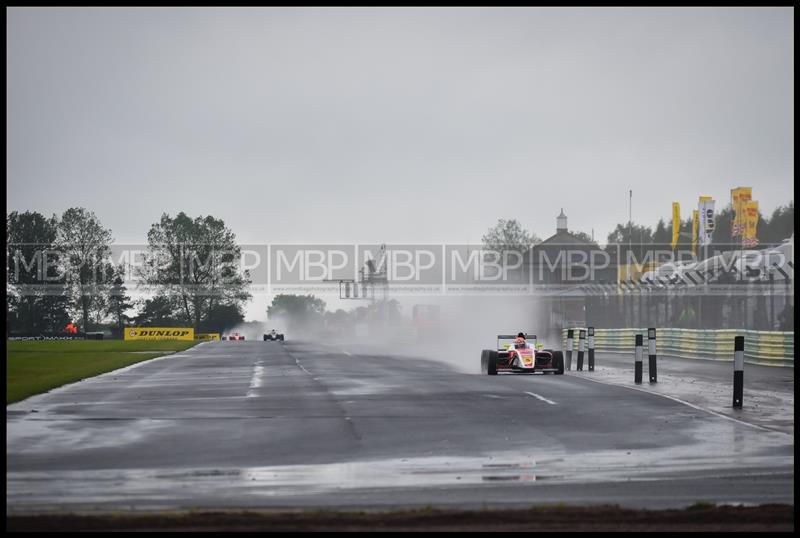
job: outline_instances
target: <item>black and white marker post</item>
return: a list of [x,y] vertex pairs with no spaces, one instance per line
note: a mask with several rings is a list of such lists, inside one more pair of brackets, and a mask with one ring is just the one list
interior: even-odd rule
[[595,360],[594,339],[595,332],[594,327],[588,327],[587,333],[588,339],[588,371],[594,371]]
[[656,352],[656,328],[648,328],[649,363],[649,379],[650,383],[657,383],[657,375]]
[[642,369],[643,347],[643,336],[640,334],[635,334],[635,384],[642,384]]
[[744,355],[744,336],[735,336],[734,353],[734,374],[733,397],[733,408],[742,408],[743,396],[743,377]]
[[571,371],[571,364],[573,347],[574,329],[568,329],[567,334],[567,348],[566,369]]
[[584,354],[585,344],[586,330],[579,330],[578,356],[577,363],[577,371],[583,371]]

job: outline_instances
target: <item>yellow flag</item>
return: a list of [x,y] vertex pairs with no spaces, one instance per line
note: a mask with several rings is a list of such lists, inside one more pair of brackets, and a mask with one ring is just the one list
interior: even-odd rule
[[698,238],[699,228],[699,212],[696,208],[694,211],[693,209],[692,232],[692,237],[691,246],[693,255],[696,255],[697,249]]
[[673,202],[672,205],[673,212],[672,225],[672,238],[671,247],[674,252],[677,245],[679,236],[680,228],[680,207],[678,202]]
[[731,201],[734,212],[734,216],[731,237],[741,236],[745,226],[745,215],[744,204],[752,199],[752,187],[739,187],[731,190]]
[[750,247],[758,245],[757,228],[759,218],[758,209],[758,202],[750,200],[743,203],[744,226],[743,237],[743,246]]

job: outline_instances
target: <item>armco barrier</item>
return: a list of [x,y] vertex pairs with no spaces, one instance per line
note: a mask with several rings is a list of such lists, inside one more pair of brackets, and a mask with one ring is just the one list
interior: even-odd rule
[[[745,340],[744,358],[746,363],[794,367],[794,332],[781,332],[727,329],[721,330],[703,330],[668,328],[657,328],[657,343],[658,355],[666,357],[699,358],[726,361],[732,361],[734,356],[734,341],[736,336],[744,336]],[[595,348],[597,353],[630,353],[633,357],[636,334],[647,335],[647,328],[627,328],[625,329],[595,329]],[[563,349],[566,349],[566,328],[562,332]]]

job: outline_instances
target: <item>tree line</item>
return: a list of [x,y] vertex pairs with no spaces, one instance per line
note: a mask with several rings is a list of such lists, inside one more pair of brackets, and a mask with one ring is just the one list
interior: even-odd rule
[[[61,332],[70,321],[76,321],[82,331],[111,330],[113,334],[120,335],[125,325],[154,326],[192,326],[198,331],[218,332],[242,322],[244,304],[251,298],[246,288],[250,281],[250,274],[237,266],[241,253],[234,234],[222,220],[209,216],[190,217],[181,211],[175,218],[165,213],[149,230],[143,262],[136,275],[126,275],[125,263],[115,263],[111,254],[113,232],[104,226],[93,212],[81,207],[68,208],[62,215],[45,216],[33,211],[7,213],[7,333]],[[138,276],[143,290],[149,297],[133,301],[125,285],[126,277]]]
[[320,334],[325,331],[341,336],[354,336],[357,324],[364,323],[387,322],[391,324],[400,322],[402,314],[399,302],[394,299],[372,302],[347,311],[340,309],[329,311],[325,301],[312,295],[278,294],[273,299],[267,310],[267,316],[271,323],[280,325],[282,330],[290,331],[293,335],[314,334]]
[[[638,259],[642,259],[648,249],[655,245],[662,249],[672,243],[672,220],[661,218],[654,227],[628,222],[620,223],[607,235],[607,245],[620,245],[624,247],[630,244]],[[516,250],[522,252],[541,242],[537,235],[527,230],[515,219],[499,219],[497,223],[488,229],[482,240],[484,247],[491,250]],[[760,245],[775,245],[792,236],[794,231],[794,213],[793,200],[786,205],[777,207],[768,218],[760,212],[757,233]],[[734,211],[730,204],[715,214],[715,228],[712,236],[711,247],[729,250],[739,244],[739,238],[732,238],[731,233]],[[692,242],[692,217],[681,221],[677,250],[690,251]],[[569,232],[587,243],[594,243],[589,235],[580,231]]]

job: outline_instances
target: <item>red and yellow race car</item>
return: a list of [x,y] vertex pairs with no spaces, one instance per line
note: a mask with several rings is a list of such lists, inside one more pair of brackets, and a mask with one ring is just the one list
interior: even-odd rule
[[564,361],[562,352],[549,349],[542,349],[543,346],[538,345],[536,335],[520,333],[516,335],[497,335],[497,350],[483,350],[481,356],[481,370],[483,374],[494,375],[501,373],[553,373],[559,375],[564,374]]
[[227,336],[222,336],[221,340],[227,340],[231,341],[236,340],[245,340],[245,337],[237,332]]

